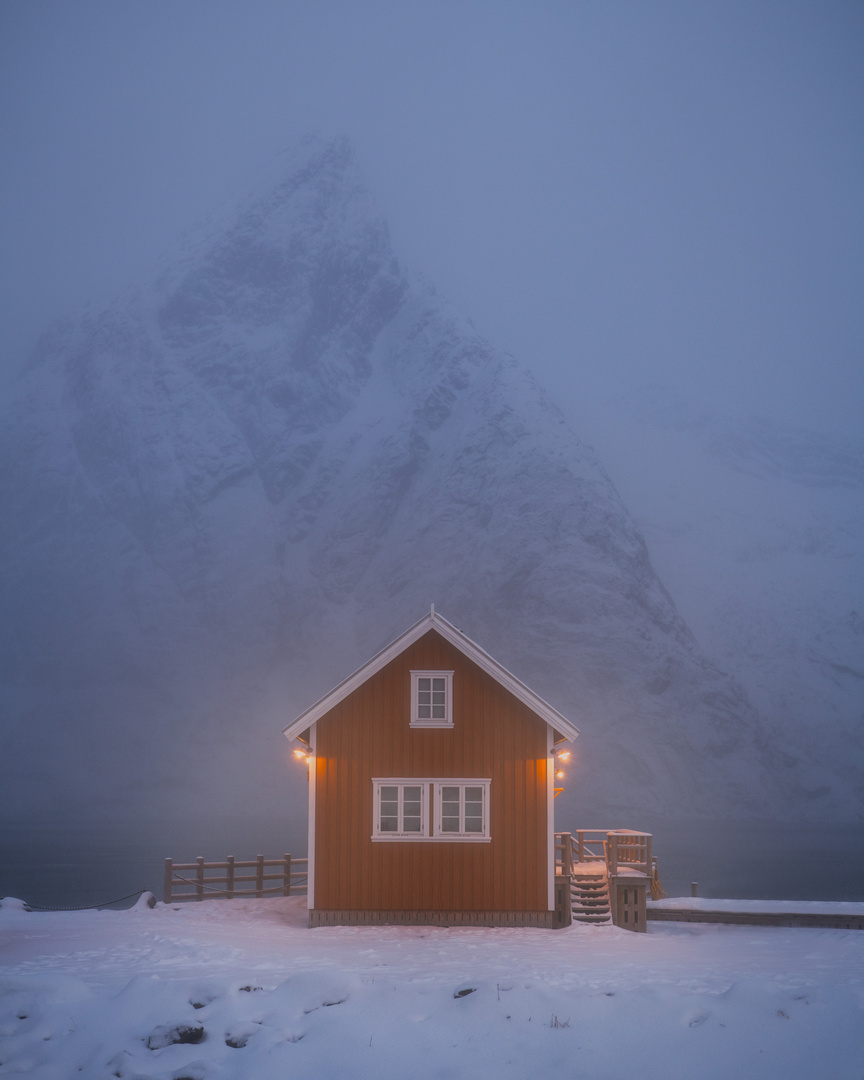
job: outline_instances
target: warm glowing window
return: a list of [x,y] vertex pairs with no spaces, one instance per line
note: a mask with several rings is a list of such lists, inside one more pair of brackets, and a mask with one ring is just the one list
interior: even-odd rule
[[414,727],[453,727],[452,704],[452,691],[453,671],[411,671],[411,713],[410,724]]

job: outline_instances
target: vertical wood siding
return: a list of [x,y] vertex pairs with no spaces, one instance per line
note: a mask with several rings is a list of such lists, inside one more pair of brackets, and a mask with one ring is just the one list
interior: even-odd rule
[[[329,910],[546,911],[548,902],[546,770],[546,723],[432,629],[317,722],[315,764],[317,783],[315,874],[315,908]],[[490,778],[490,842],[373,842],[373,777]],[[410,670],[453,670],[453,728],[410,728]]]

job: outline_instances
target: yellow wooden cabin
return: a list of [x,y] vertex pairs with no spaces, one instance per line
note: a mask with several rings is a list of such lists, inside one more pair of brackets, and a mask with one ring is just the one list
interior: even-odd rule
[[[311,926],[345,924],[410,924],[563,927],[575,917],[615,922],[639,930],[645,929],[645,888],[651,869],[650,837],[635,833],[554,833],[555,773],[579,729],[432,608],[429,613],[284,729],[309,768],[308,908]],[[607,852],[616,861],[609,878]],[[626,877],[629,883],[619,889],[616,880]]]

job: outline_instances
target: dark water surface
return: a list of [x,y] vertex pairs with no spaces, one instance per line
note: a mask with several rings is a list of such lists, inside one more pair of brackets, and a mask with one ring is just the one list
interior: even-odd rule
[[[0,839],[0,896],[14,896],[35,907],[67,907],[102,904],[139,890],[148,890],[163,899],[164,859],[169,856],[176,862],[193,862],[199,855],[210,861],[222,861],[229,855],[248,860],[261,853],[270,859],[288,853],[296,857],[306,856],[306,823],[294,828],[269,822],[246,821],[209,822],[181,829],[167,824],[136,823],[122,827],[91,824],[74,827],[21,827]],[[117,907],[129,907],[134,898]]]
[[864,901],[864,824],[821,824],[735,823],[687,825],[655,822],[648,829],[654,833],[654,850],[658,857],[661,880],[668,896],[690,896],[690,882],[697,882],[699,896],[712,898],[849,901]]
[[[101,904],[145,888],[161,899],[164,859],[169,856],[179,862],[192,862],[199,855],[214,861],[233,855],[238,859],[306,855],[306,823],[291,825],[249,821],[210,822],[183,830],[167,824],[51,826],[21,826],[5,832],[0,844],[0,896],[15,896],[36,907],[66,907]],[[669,896],[689,896],[691,882],[698,882],[699,896],[720,898],[864,901],[864,825],[710,823],[697,825],[655,821],[642,826],[652,832],[663,885]]]

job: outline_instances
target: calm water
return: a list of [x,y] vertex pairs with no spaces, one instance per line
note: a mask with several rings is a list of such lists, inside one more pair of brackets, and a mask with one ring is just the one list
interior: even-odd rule
[[[210,860],[220,860],[231,854],[242,860],[261,854],[273,858],[288,852],[297,857],[306,856],[305,824],[292,828],[267,822],[216,822],[181,832],[172,826],[136,824],[122,829],[99,827],[21,829],[4,837],[0,851],[0,896],[15,896],[39,907],[66,907],[102,903],[145,888],[161,899],[164,859],[168,856],[185,863],[201,855]],[[718,824],[694,826],[657,821],[645,823],[652,833],[663,885],[670,896],[690,895],[690,882],[698,882],[700,896],[751,899],[864,900],[864,826]]]
[[700,896],[717,898],[864,901],[864,825],[776,824],[685,826],[678,824],[653,823],[654,845],[659,861],[661,881],[669,896],[690,896],[690,882],[698,882]]
[[[91,824],[73,829],[46,827],[18,831],[14,836],[5,836],[0,844],[0,896],[15,896],[36,907],[66,907],[101,904],[145,888],[162,900],[165,857],[171,857],[176,862],[193,862],[198,855],[217,862],[232,854],[239,859],[253,858],[260,853],[270,858],[289,853],[298,857],[306,855],[306,825],[293,829],[268,822],[232,822],[212,822],[183,830],[169,825],[135,823],[120,829]],[[117,907],[130,906],[134,899]]]

